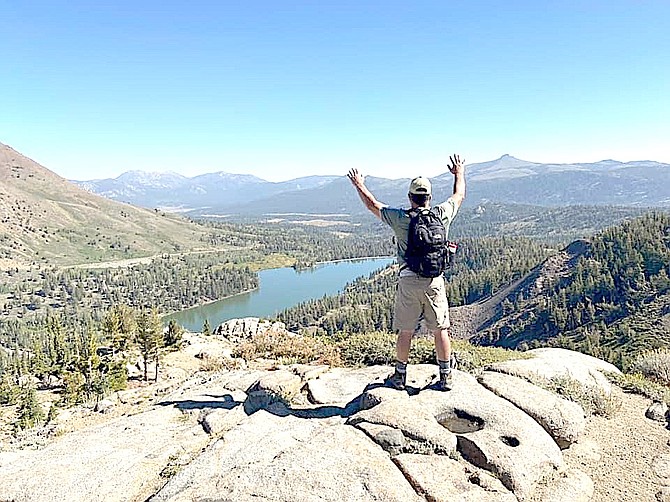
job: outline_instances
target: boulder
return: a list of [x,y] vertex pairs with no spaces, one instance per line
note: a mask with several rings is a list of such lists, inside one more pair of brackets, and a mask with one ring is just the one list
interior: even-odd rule
[[286,331],[285,324],[280,322],[271,322],[267,320],[262,320],[257,317],[246,317],[248,318],[232,319],[227,321],[219,325],[214,331],[215,335],[221,336],[233,343],[239,343],[249,340],[255,336],[263,333],[271,329],[278,331]]
[[490,472],[501,480],[507,489],[513,492],[519,500],[527,500],[532,494],[540,480],[565,467],[559,447],[540,425],[518,408],[480,385],[474,377],[466,373],[454,370],[454,388],[447,392],[425,390],[410,399],[436,417],[437,421],[456,435],[458,450],[467,461]]
[[666,403],[658,402],[653,402],[646,411],[645,415],[648,419],[664,423],[666,422],[668,413],[668,406]]
[[279,370],[266,373],[247,390],[247,398],[244,405],[245,411],[249,414],[266,407],[275,402],[281,402],[288,405],[299,392],[303,384],[301,377],[287,370]]
[[479,383],[499,396],[509,401],[533,418],[552,436],[561,449],[566,448],[576,441],[583,432],[586,426],[585,413],[579,404],[562,398],[525,380],[507,374],[485,371],[478,377]]
[[245,392],[254,384],[267,373],[266,371],[256,370],[235,370],[233,371],[222,371],[211,376],[212,382],[214,382],[223,389],[231,391],[243,391]]
[[410,399],[393,399],[382,402],[371,409],[361,411],[349,418],[347,424],[358,426],[362,423],[366,423],[386,426],[399,430],[406,439],[403,451],[418,453],[433,453],[445,455],[453,454],[456,449],[456,436],[439,424],[433,415]]
[[307,390],[310,402],[317,404],[326,404],[344,406],[357,400],[371,382],[380,385],[383,380],[389,373],[389,366],[372,366],[367,368],[353,369],[335,368],[313,380],[307,381]]
[[536,381],[540,379],[550,380],[556,378],[569,378],[578,382],[585,388],[597,388],[608,396],[611,392],[612,386],[604,373],[621,373],[617,367],[604,361],[588,355],[565,349],[557,348],[542,348],[526,351],[534,358],[507,361],[489,365],[486,369],[493,371],[504,373],[524,378],[530,381]]
[[407,392],[400,391],[379,385],[371,385],[366,388],[360,397],[360,409],[364,410],[372,408],[384,401],[399,399],[409,400],[409,396]]
[[288,369],[297,375],[300,376],[303,381],[306,381],[314,379],[327,372],[331,367],[327,365],[317,365],[299,364],[295,364],[288,367]]
[[207,435],[195,420],[186,419],[179,409],[171,407],[160,407],[150,411],[115,419],[101,425],[69,433],[32,455],[19,457],[16,461],[3,464],[0,470],[0,500],[11,500],[15,502],[50,502],[56,500],[81,501],[129,501],[144,500],[156,491],[164,482],[161,473],[168,463],[179,458],[189,458],[206,445],[209,440]]
[[108,399],[104,399],[99,401],[95,404],[94,411],[100,413],[109,413],[112,409],[113,408],[115,403],[112,401]]
[[221,440],[217,441],[177,474],[150,500],[154,502],[170,501],[174,502],[200,500],[233,500],[242,502],[262,499],[279,502],[310,501],[332,502],[349,501],[422,501],[386,453],[369,440],[362,432],[352,427],[343,427],[339,419],[307,420],[291,416],[279,417],[261,410],[233,429]]
[[[394,458],[395,462],[415,489],[427,499],[432,501],[489,502],[516,502],[517,498],[511,493],[496,479],[485,473],[474,473],[472,469],[467,469],[458,462],[450,458],[442,456],[409,454],[402,454]],[[486,482],[482,482],[482,477],[488,478]]]

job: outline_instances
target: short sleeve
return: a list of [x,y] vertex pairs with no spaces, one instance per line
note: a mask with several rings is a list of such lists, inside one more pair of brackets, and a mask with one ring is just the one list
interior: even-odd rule
[[392,228],[397,228],[401,220],[406,217],[406,212],[403,210],[398,208],[384,207],[380,209],[381,220]]
[[444,202],[434,207],[433,210],[442,220],[446,225],[450,224],[456,215],[458,209],[453,199],[451,197]]

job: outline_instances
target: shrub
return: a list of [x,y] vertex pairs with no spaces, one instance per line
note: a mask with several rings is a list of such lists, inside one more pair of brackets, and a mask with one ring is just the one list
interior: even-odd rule
[[343,337],[338,346],[344,365],[354,367],[376,365],[391,365],[395,360],[395,336],[389,333],[377,332],[371,332],[367,333],[358,333]]
[[236,370],[241,369],[243,365],[240,359],[230,357],[222,355],[211,355],[206,353],[201,356],[197,356],[201,359],[200,368],[201,371],[210,372],[218,372],[224,370]]
[[115,361],[109,364],[109,371],[106,377],[106,385],[111,392],[127,389],[128,374],[125,363],[122,361]]
[[12,405],[17,403],[19,397],[20,391],[20,387],[16,385],[10,380],[9,376],[5,373],[0,379],[0,405]]
[[[348,366],[383,365],[392,365],[395,361],[396,353],[395,348],[396,336],[390,333],[376,332],[369,332],[340,337],[338,344],[344,364]],[[516,359],[525,359],[533,357],[527,353],[502,348],[474,346],[465,340],[452,341],[452,350],[457,353],[459,368],[464,371],[472,371],[492,363]],[[409,360],[409,364],[435,364],[436,358],[433,339],[419,337],[412,340]]]
[[630,373],[638,373],[652,380],[665,385],[670,385],[670,349],[658,349],[643,353],[635,359],[630,368]]
[[[395,363],[396,357],[396,335],[385,332],[371,332],[367,333],[357,333],[339,337],[338,346],[343,364],[352,367],[379,365],[391,365]],[[432,340],[417,337],[412,342],[409,358],[409,364],[435,363],[435,354]]]
[[582,406],[587,415],[599,415],[609,418],[620,408],[620,402],[615,396],[608,394],[600,388],[596,386],[584,386],[578,381],[568,376],[557,376],[543,381],[535,382],[534,383],[567,399],[573,401]]
[[639,394],[659,402],[664,402],[670,405],[670,389],[666,386],[649,379],[640,373],[630,373],[626,374],[608,373],[607,376],[611,381],[623,389],[624,391]]
[[30,386],[24,386],[21,390],[18,412],[18,418],[14,425],[16,431],[22,430],[34,427],[42,423],[45,419],[44,412],[37,398],[37,395],[34,387]]
[[525,359],[529,359],[534,356],[525,352],[512,350],[500,347],[484,346],[476,346],[464,340],[454,340],[452,343],[452,349],[456,354],[458,365],[458,369],[470,372],[494,363],[512,360]]
[[308,336],[300,336],[286,331],[276,330],[269,330],[253,337],[250,341],[240,344],[233,353],[233,357],[241,357],[247,360],[262,358],[274,359],[282,364],[305,363],[317,363],[335,366],[342,365],[339,352],[335,344],[323,338]]

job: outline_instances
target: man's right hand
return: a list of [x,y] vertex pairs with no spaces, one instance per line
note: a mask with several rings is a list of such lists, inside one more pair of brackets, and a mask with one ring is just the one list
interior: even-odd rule
[[368,210],[369,210],[377,217],[381,219],[381,210],[385,205],[377,200],[371,192],[365,186],[364,181],[364,177],[356,168],[352,168],[348,173],[347,176],[357,191],[359,196]]

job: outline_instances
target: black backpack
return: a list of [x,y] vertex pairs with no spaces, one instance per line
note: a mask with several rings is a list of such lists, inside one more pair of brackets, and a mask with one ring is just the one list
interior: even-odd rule
[[409,269],[421,276],[432,278],[440,276],[450,264],[447,239],[446,238],[446,230],[442,221],[432,210],[424,208],[407,211],[411,218],[409,226],[407,249],[405,253],[405,261]]

